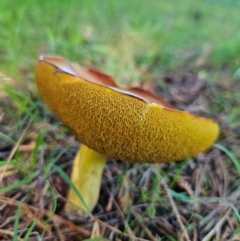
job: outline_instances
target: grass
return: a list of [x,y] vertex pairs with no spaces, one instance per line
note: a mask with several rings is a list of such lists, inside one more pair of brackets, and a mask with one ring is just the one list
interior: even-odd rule
[[[1,15],[0,24],[3,30],[0,42],[1,54],[1,63],[3,70],[9,70],[16,74],[21,69],[31,69],[37,56],[42,53],[53,53],[65,56],[70,59],[91,64],[95,63],[101,69],[115,76],[123,73],[123,69],[132,77],[139,74],[136,68],[146,68],[154,62],[159,61],[159,68],[164,70],[191,63],[206,54],[208,59],[220,68],[227,67],[239,67],[240,61],[238,54],[240,35],[238,29],[239,23],[237,3],[224,1],[218,3],[210,1],[198,1],[194,3],[194,9],[190,0],[185,0],[183,5],[176,1],[162,3],[152,0],[146,4],[142,3],[139,8],[139,1],[135,0],[128,3],[107,1],[100,3],[96,0],[79,2],[75,0],[59,4],[58,0],[53,0],[50,5],[46,0],[38,4],[32,1],[17,1],[11,0],[1,2]],[[15,6],[12,12],[11,7]]]
[[[217,145],[207,152],[181,163],[154,165],[134,165],[110,160],[104,173],[100,200],[93,214],[100,227],[100,234],[109,239],[133,240],[139,238],[147,240],[180,240],[181,230],[177,218],[179,214],[191,241],[194,236],[201,240],[239,240],[239,164],[240,156],[239,147],[240,141],[239,126],[240,108],[239,68],[240,62],[239,1],[216,1],[212,0],[200,1],[163,1],[151,0],[147,2],[137,0],[125,1],[80,1],[76,0],[60,1],[2,0],[0,7],[0,176],[4,177],[0,184],[0,220],[11,220],[4,226],[0,226],[0,237],[5,240],[12,238],[16,240],[20,237],[16,230],[27,229],[22,238],[26,241],[32,232],[37,232],[42,237],[47,237],[49,229],[60,240],[69,237],[67,233],[73,233],[74,240],[100,240],[89,237],[93,225],[92,221],[71,219],[61,214],[68,186],[60,172],[70,174],[71,162],[79,145],[74,139],[69,131],[55,118],[39,96],[34,81],[34,65],[39,54],[48,53],[60,55],[86,66],[91,66],[110,74],[122,84],[148,83],[152,90],[160,94],[180,109],[193,110],[198,114],[214,118],[221,124],[222,132]],[[193,81],[194,77],[191,72],[197,73],[197,83],[205,83],[206,89],[192,101],[181,102],[173,93],[179,89],[178,80]],[[179,211],[175,213],[169,200],[169,192]],[[195,88],[190,88],[187,94],[178,93],[185,100]],[[3,229],[10,231],[4,237]],[[211,236],[211,229],[216,232]]]

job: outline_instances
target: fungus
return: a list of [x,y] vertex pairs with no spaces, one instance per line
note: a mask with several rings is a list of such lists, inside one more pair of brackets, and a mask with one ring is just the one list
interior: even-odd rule
[[[74,161],[71,179],[83,198],[89,210],[93,209],[98,200],[102,173],[108,156],[110,157],[133,163],[155,163],[175,161],[180,161],[204,151],[211,146],[218,136],[219,131],[219,127],[217,123],[211,120],[196,116],[189,113],[164,107],[165,103],[155,98],[155,104],[150,101],[154,99],[151,94],[139,96],[140,91],[130,91],[126,89],[120,89],[114,84],[103,85],[94,80],[79,78],[76,74],[72,65],[61,57],[41,56],[36,65],[36,80],[39,91],[47,105],[62,122],[71,129],[82,145]],[[79,208],[86,212],[86,207],[71,188],[68,195],[68,201],[65,207],[65,212],[71,212]]]

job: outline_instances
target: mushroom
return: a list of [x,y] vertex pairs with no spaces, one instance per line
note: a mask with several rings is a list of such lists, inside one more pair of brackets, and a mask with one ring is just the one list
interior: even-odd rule
[[204,151],[211,146],[218,136],[219,132],[219,127],[217,123],[211,120],[196,116],[186,112],[167,108],[160,104],[149,102],[133,92],[120,89],[115,86],[108,86],[93,82],[77,77],[70,63],[60,57],[42,56],[36,64],[36,82],[40,93],[49,107],[58,118],[67,126],[72,130],[78,140],[83,143],[74,161],[71,179],[74,184],[85,201],[80,200],[75,190],[70,189],[68,196],[68,201],[65,207],[65,212],[72,212],[79,208],[84,211],[92,210],[97,203],[99,194],[102,173],[108,156],[128,162],[137,163],[157,163],[183,160]]

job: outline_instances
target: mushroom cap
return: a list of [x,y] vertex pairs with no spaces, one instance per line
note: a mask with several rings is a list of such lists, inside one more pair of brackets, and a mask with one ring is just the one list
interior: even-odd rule
[[36,65],[36,80],[38,88],[44,100],[56,116],[75,133],[76,138],[81,142],[94,150],[111,157],[134,163],[150,163],[176,161],[185,159],[198,154],[211,146],[218,136],[219,132],[219,127],[217,123],[211,120],[199,117],[186,112],[165,108],[154,103],[148,103],[141,99],[129,94],[123,93],[105,86],[90,82],[79,78],[70,73],[65,72],[62,68],[49,62],[47,58],[41,58]]

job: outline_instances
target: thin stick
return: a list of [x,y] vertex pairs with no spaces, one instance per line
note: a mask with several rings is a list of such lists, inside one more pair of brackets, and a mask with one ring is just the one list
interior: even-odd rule
[[[67,225],[72,231],[76,231],[80,233],[86,237],[90,237],[91,235],[91,233],[87,230],[84,229],[79,226],[76,225],[60,216],[57,215],[48,210],[44,210],[44,215],[48,216],[50,218],[57,223],[57,222],[61,222]],[[18,207],[20,202],[16,200],[11,200],[13,199],[1,196],[0,197],[0,201],[4,202],[2,203],[6,203],[9,205],[17,206]],[[40,211],[40,209],[24,203],[23,202],[22,209],[30,209],[37,213],[41,212]]]
[[171,195],[170,190],[165,180],[166,179],[162,179],[161,183],[164,187],[167,193],[168,198],[172,207],[174,213],[180,226],[181,230],[184,235],[186,240],[189,241],[191,241],[189,237],[185,227],[182,221],[181,220],[179,212],[175,203]]
[[231,208],[229,208],[227,212],[223,217],[224,218],[220,219],[213,229],[202,239],[202,241],[206,241],[210,240],[215,233],[220,229],[221,229],[222,226],[226,220],[231,211]]
[[58,240],[60,241],[64,241],[65,240],[63,235],[60,229],[56,223],[54,219],[53,224],[56,230]]
[[1,183],[5,175],[5,173],[9,165],[9,164],[18,148],[21,142],[30,126],[32,122],[32,119],[28,124],[27,126],[23,131],[21,135],[16,144],[12,150],[7,160],[7,162],[1,176],[0,177],[0,183]]
[[150,239],[154,241],[158,241],[158,238],[154,237],[151,232],[148,228],[142,221],[142,219],[139,214],[138,214],[134,211],[132,209],[132,212],[134,216],[139,223],[142,228],[147,235],[148,235]]
[[[12,237],[14,236],[14,232],[2,229],[0,229],[0,234],[3,234],[8,235]],[[17,240],[19,241],[23,241],[23,239],[22,239],[18,236],[17,235]]]
[[122,235],[122,236],[130,238],[131,240],[140,241],[150,241],[142,238],[140,238],[133,236],[132,236],[123,232],[116,228],[111,226],[111,225],[108,224],[99,219],[96,218],[101,225],[105,226],[109,229],[118,234]]
[[[115,199],[113,197],[113,203],[115,206],[117,210],[121,217],[123,223],[125,223],[125,218],[123,213],[121,209]],[[134,236],[134,234],[130,227],[127,227],[127,231],[128,235],[133,236]],[[110,191],[108,188],[107,190],[109,194],[110,195],[111,195]]]

